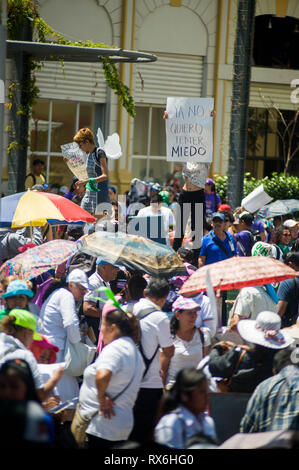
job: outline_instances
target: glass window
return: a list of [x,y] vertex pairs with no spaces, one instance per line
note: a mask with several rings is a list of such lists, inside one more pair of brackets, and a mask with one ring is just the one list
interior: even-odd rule
[[147,155],[148,142],[149,122],[149,113],[150,107],[142,107],[136,106],[136,116],[134,120],[134,140],[133,151],[134,155]]
[[134,158],[132,161],[132,170],[133,176],[139,179],[143,180],[146,178],[147,174],[147,162],[145,158]]
[[162,155],[166,155],[166,139],[165,122],[163,119],[163,108],[152,108],[152,115],[151,136],[150,155],[155,156]]
[[[163,184],[171,172],[172,164],[166,162],[166,140],[165,123],[163,119],[163,113],[165,106],[161,107],[151,106],[136,106],[136,117],[134,121],[134,139],[133,146],[132,169],[133,176],[142,179],[146,179],[150,178]],[[142,159],[137,157],[141,155],[147,157]]]
[[52,127],[51,146],[51,152],[61,152],[61,145],[71,142],[75,133],[76,103],[64,101],[54,101],[53,104]]
[[[45,169],[48,176],[48,180],[49,184],[65,185],[69,186],[72,179],[73,175],[64,162],[61,153],[61,145],[71,142],[75,133],[77,128],[84,127],[92,128],[94,113],[94,105],[87,103],[77,103],[69,101],[58,101],[38,100],[33,109],[33,117],[30,123],[30,148],[29,155],[31,163],[33,159],[38,157],[45,161],[47,167],[48,163],[50,167]],[[47,138],[51,128],[51,139]]]
[[[296,112],[289,110],[280,110],[281,115],[274,109],[249,108],[248,121],[247,155],[246,164],[246,171],[250,172],[254,177],[260,178],[269,175],[273,172],[279,172],[284,171],[284,162],[286,159],[287,150],[290,144],[292,153],[298,148],[299,140],[299,121],[295,122]],[[294,157],[289,168],[290,172],[292,167],[292,174],[298,174],[299,167],[298,163],[299,157],[299,152]],[[293,135],[290,142],[288,134],[285,130],[288,125],[289,133]]]
[[284,17],[278,17],[274,15],[260,15],[255,18],[254,42],[253,51],[253,64],[257,66],[262,66],[286,69],[299,69],[299,58],[298,54],[299,42],[299,19],[297,18],[288,16]]
[[166,161],[166,159],[162,160],[161,159],[157,160],[156,159],[152,159],[151,161],[150,159],[150,174],[149,176],[162,185],[164,185],[171,173],[172,163]]
[[32,111],[32,117],[29,124],[30,128],[30,151],[47,151],[49,115],[49,102],[41,100],[37,102]]
[[[85,127],[92,129],[93,113],[94,107],[92,104],[86,103],[82,104],[81,102],[80,107],[79,120],[79,124],[78,129]],[[77,129],[74,130],[77,131]]]

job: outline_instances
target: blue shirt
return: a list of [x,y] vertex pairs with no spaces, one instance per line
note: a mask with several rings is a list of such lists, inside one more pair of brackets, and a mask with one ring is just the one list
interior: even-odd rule
[[[227,259],[231,257],[236,255],[236,243],[234,238],[232,234],[226,232],[226,239],[223,241],[215,235],[212,229],[209,234],[208,234],[202,238],[202,245],[200,251],[200,256],[206,256],[205,264],[210,264]],[[216,241],[221,243],[225,250],[226,250],[227,254],[221,249],[213,239],[214,237]]]

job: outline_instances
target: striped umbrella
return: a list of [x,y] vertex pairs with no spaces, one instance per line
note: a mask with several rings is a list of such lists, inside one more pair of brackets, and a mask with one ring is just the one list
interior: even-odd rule
[[97,220],[89,213],[76,204],[64,197],[52,193],[33,191],[28,191],[1,198],[0,203],[0,227],[7,227],[18,228],[28,226],[43,226],[47,223],[54,225],[61,225],[73,223],[79,223],[88,222],[93,223]]

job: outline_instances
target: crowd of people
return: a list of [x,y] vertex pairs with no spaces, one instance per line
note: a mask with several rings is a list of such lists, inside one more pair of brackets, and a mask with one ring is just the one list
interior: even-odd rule
[[[156,446],[161,449],[218,448],[217,426],[209,410],[209,395],[215,393],[230,393],[233,407],[234,393],[248,393],[250,398],[238,431],[248,433],[282,430],[299,430],[299,372],[296,351],[299,323],[299,289],[298,276],[276,284],[242,287],[230,305],[222,293],[221,326],[207,293],[201,293],[189,299],[179,294],[180,287],[199,268],[233,257],[248,256],[272,256],[299,272],[299,223],[292,214],[262,221],[242,207],[232,210],[217,194],[214,181],[206,175],[200,165],[177,167],[164,184],[144,182],[135,178],[126,194],[125,206],[118,201],[117,187],[109,186],[109,173],[105,154],[95,147],[93,135],[89,129],[81,129],[73,139],[87,154],[88,181],[73,180],[69,187],[59,188],[62,195],[96,216],[96,223],[74,226],[63,226],[43,228],[35,227],[31,238],[24,229],[0,228],[0,253],[1,263],[35,246],[56,238],[76,241],[96,230],[117,232],[122,222],[126,224],[134,217],[162,217],[165,243],[172,246],[185,265],[187,274],[168,278],[157,278],[121,265],[113,265],[98,257],[78,252],[57,268],[29,281],[13,275],[1,280],[0,341],[0,401],[1,441],[8,444],[13,423],[19,423],[14,447],[50,447],[102,449]],[[75,374],[66,363],[70,346],[76,349],[79,345],[89,347],[90,358],[80,374]],[[52,190],[41,177],[42,165],[37,161],[26,182],[30,190]],[[196,202],[202,203],[202,235],[198,247],[194,233],[196,226]],[[185,203],[190,203],[190,210],[183,222],[178,216]],[[107,209],[98,214],[97,209],[101,203],[110,203],[111,210]],[[227,341],[229,332],[234,341]]]

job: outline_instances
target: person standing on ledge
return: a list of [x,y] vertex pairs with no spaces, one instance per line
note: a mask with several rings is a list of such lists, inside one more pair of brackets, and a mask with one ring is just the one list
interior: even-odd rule
[[[182,245],[189,215],[191,214],[191,221],[192,241],[194,244],[195,236],[196,227],[197,217],[196,218],[197,203],[202,204],[203,211],[202,212],[201,220],[202,228],[205,221],[205,195],[204,190],[206,181],[210,167],[210,163],[188,161],[183,164],[182,171],[182,175],[184,179],[184,183],[183,188],[179,195],[178,202],[180,209],[176,213],[176,225],[175,236],[173,244],[173,248],[176,252]],[[200,248],[199,246],[194,246],[194,251],[195,257],[197,260],[199,254]],[[167,111],[164,111],[163,119],[168,119],[169,116]],[[216,113],[213,109],[210,114],[213,118]]]
[[[110,202],[108,191],[109,181],[109,175],[107,163],[107,157],[104,150],[96,147],[94,135],[92,131],[88,128],[81,128],[76,134],[72,140],[77,143],[80,149],[87,153],[86,169],[88,174],[88,179],[77,181],[76,188],[79,190],[86,188],[85,194],[81,202],[81,208],[95,216],[97,205]],[[103,210],[100,211],[102,214]]]

